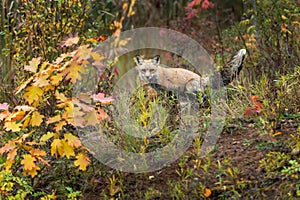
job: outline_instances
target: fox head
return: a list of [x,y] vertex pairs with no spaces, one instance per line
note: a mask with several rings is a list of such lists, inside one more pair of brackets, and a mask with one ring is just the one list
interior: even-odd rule
[[147,60],[143,60],[138,54],[135,58],[135,60],[139,74],[140,78],[147,83],[157,83],[158,73],[158,68],[160,61],[160,56],[158,55],[156,56],[152,59]]

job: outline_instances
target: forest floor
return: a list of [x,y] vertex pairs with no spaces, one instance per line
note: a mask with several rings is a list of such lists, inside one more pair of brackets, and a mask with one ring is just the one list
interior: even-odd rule
[[[266,172],[260,165],[262,159],[266,157],[269,152],[282,152],[290,155],[291,149],[287,146],[290,139],[290,134],[297,134],[297,122],[293,121],[289,121],[281,124],[277,131],[278,135],[272,138],[268,135],[263,135],[250,123],[245,123],[241,126],[233,128],[225,128],[218,141],[216,146],[216,150],[210,155],[210,159],[201,160],[201,165],[205,165],[209,166],[207,172],[200,167],[195,167],[195,160],[197,160],[193,147],[185,153],[186,160],[183,167],[180,167],[180,159],[169,166],[152,173],[137,174],[123,173],[123,184],[120,190],[130,199],[146,199],[144,195],[149,194],[149,199],[206,199],[205,197],[198,196],[194,191],[199,191],[199,185],[203,185],[211,190],[211,193],[207,199],[216,199],[220,199],[220,194],[231,187],[233,191],[239,191],[240,196],[236,196],[232,192],[231,197],[225,197],[221,199],[285,199],[281,197],[289,194],[282,194],[283,191],[277,189],[283,180],[277,177],[271,178],[267,176]],[[104,188],[100,186],[91,191],[85,193],[83,199],[105,199],[99,195]],[[230,178],[225,175],[229,168],[234,169],[234,168],[239,170],[231,173],[237,175]],[[230,164],[224,164],[223,160],[230,160]],[[189,169],[193,172],[188,176],[187,169]],[[300,184],[292,181],[288,184]],[[178,190],[182,191],[183,195],[178,194]],[[222,183],[219,182],[222,177]],[[219,167],[221,162],[222,167]],[[210,162],[211,164],[205,163]]]

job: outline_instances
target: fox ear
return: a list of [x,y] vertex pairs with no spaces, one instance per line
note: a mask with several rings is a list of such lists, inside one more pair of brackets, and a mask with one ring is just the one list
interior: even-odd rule
[[161,56],[157,55],[153,58],[153,62],[156,66],[157,65],[160,63],[160,57]]
[[135,59],[136,64],[138,65],[142,65],[143,61],[143,59],[138,55],[136,55],[134,61]]

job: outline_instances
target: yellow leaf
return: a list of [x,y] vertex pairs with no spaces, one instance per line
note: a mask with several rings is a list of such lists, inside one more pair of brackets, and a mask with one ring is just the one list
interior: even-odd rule
[[20,127],[23,125],[20,123],[17,124],[15,121],[9,122],[11,121],[7,121],[7,123],[6,121],[4,127],[6,131],[18,132],[22,129]]
[[59,74],[53,75],[50,79],[50,83],[55,86],[58,86],[62,80],[63,78],[63,74],[61,73],[57,73]]
[[24,68],[27,72],[28,71],[35,73],[37,70],[39,63],[40,65],[41,57],[37,57],[39,58],[33,58],[30,62],[29,60],[29,65],[24,66]]
[[64,135],[65,140],[67,141],[70,146],[75,147],[77,148],[81,146],[81,142],[78,137],[70,133],[68,133]]
[[46,79],[50,76],[47,74],[43,74],[45,75],[37,76],[36,76],[33,82],[33,85],[36,86],[43,87],[49,85],[49,80]]
[[65,140],[61,140],[62,146],[64,153],[64,155],[68,158],[70,158],[70,156],[75,156],[75,153],[73,147]]
[[61,120],[61,116],[59,115],[54,116],[49,118],[48,119],[46,122],[48,124],[54,123],[60,121]]
[[25,170],[24,172],[25,176],[27,174],[31,175],[32,178],[36,176],[37,174],[37,170],[40,170],[40,167],[36,166],[37,167],[30,169],[32,170]]
[[31,125],[34,126],[40,126],[43,120],[44,116],[45,115],[42,115],[38,112],[36,111],[32,113],[31,121]]
[[47,155],[45,154],[47,153],[43,150],[37,149],[34,149],[30,150],[30,153],[31,155],[36,157],[37,156],[38,157]]
[[51,154],[52,156],[55,155],[57,156],[57,151],[61,157],[64,153],[63,154],[63,149],[62,144],[60,139],[54,139],[52,143],[51,144]]
[[43,95],[43,91],[40,87],[36,86],[31,86],[27,88],[25,93],[23,97],[25,98],[26,102],[29,102],[27,103],[31,104],[35,101],[39,101],[39,100],[42,96]]
[[30,154],[26,154],[24,155],[23,156],[23,161],[22,159],[21,164],[25,165],[24,166],[24,170],[28,171],[31,170],[32,170],[32,169],[37,167],[35,163],[36,159],[32,156]]
[[80,46],[78,49],[76,57],[77,57],[81,60],[82,59],[87,59],[91,57],[92,48],[89,48],[88,45],[83,45],[85,46]]
[[85,68],[77,63],[76,61],[72,61],[71,63],[63,72],[67,79],[70,79],[73,84],[78,80],[81,80],[81,75],[79,74],[85,72]]
[[56,133],[51,132],[47,132],[47,133],[43,135],[40,139],[40,143],[43,143],[47,141],[52,138],[55,134]]
[[57,132],[61,131],[63,126],[66,125],[66,121],[61,121],[56,124],[55,125],[55,131]]
[[77,160],[74,161],[74,165],[79,167],[80,170],[85,171],[90,161],[90,160],[86,154],[84,153],[80,153],[76,156]]

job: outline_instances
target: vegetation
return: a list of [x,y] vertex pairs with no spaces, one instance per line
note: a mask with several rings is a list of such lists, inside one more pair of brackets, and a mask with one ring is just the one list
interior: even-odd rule
[[[60,0],[54,1],[2,0],[0,14],[0,61],[1,67],[0,90],[0,198],[7,199],[273,199],[295,199],[300,197],[299,173],[300,169],[300,62],[300,19],[299,2],[290,0],[277,1],[273,0],[230,1],[189,0],[111,1],[78,0],[74,1]],[[129,152],[140,153],[150,152],[166,145],[176,137],[180,110],[176,97],[164,91],[150,91],[141,87],[130,98],[129,110],[134,124],[144,130],[157,133],[148,137],[138,138],[124,134],[114,115],[113,102],[119,100],[112,97],[114,84],[124,69],[128,70],[127,64],[134,66],[133,60],[128,61],[125,57],[110,61],[106,66],[100,65],[104,55],[97,54],[97,46],[107,38],[116,37],[123,31],[144,26],[166,27],[185,34],[202,44],[214,58],[218,68],[222,68],[234,51],[245,47],[248,55],[239,78],[226,87],[228,97],[225,107],[227,115],[224,128],[214,149],[204,157],[200,157],[203,134],[195,136],[191,147],[175,162],[157,171],[136,174],[114,170],[96,160],[93,153],[84,143],[85,139],[93,139],[94,135],[84,131],[94,129],[100,124],[104,133],[115,144]],[[211,116],[210,106],[199,109],[199,134],[208,129]],[[180,56],[160,51],[166,62],[175,67],[191,67]],[[158,131],[152,129],[153,121],[158,117],[165,120]],[[144,50],[145,57],[158,52],[155,50]],[[168,115],[157,116],[157,110],[164,110]],[[126,41],[120,41],[120,46],[126,45]]]

